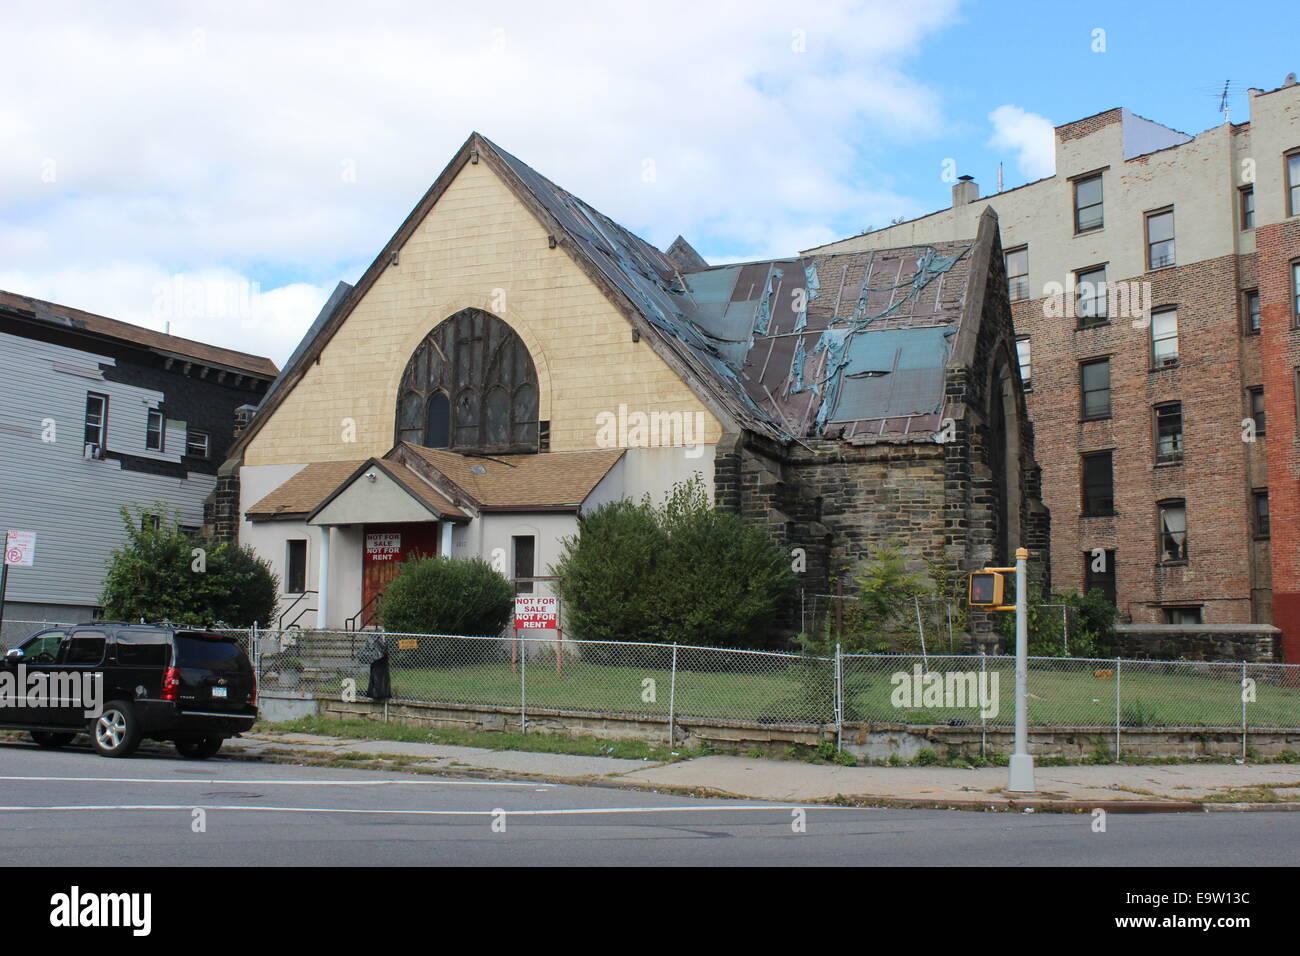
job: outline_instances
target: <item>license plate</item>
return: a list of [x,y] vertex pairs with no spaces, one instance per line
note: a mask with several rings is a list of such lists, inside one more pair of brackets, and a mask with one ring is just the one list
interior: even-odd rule
[[223,687],[212,687],[212,696],[215,698],[227,698],[227,688]]

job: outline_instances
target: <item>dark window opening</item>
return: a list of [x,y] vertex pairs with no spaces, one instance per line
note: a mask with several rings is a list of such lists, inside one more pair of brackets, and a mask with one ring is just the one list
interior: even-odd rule
[[1111,414],[1110,368],[1108,359],[1084,363],[1081,367],[1081,377],[1083,404],[1083,417],[1088,420],[1109,418]]
[[1009,298],[1013,302],[1029,299],[1028,254],[1027,246],[1005,252],[1005,266],[1007,275]]
[[1178,463],[1183,460],[1183,421],[1181,401],[1155,406],[1156,434],[1156,461],[1163,464]]
[[1153,270],[1175,265],[1174,228],[1174,217],[1172,209],[1148,215],[1146,219],[1148,258],[1148,269]]
[[534,581],[524,579],[530,579],[535,576],[535,538],[531,536],[513,536],[515,590],[517,594],[530,594],[534,592]]
[[1254,423],[1254,431],[1256,436],[1261,436],[1265,434],[1266,422],[1266,411],[1264,399],[1264,390],[1261,385],[1248,389],[1249,413]]
[[1164,620],[1165,624],[1186,625],[1192,624],[1197,625],[1202,624],[1202,612],[1200,607],[1174,607],[1163,609]]
[[1255,222],[1255,207],[1253,185],[1240,188],[1240,229],[1247,230],[1254,228]]
[[1112,451],[1083,455],[1083,514],[1087,516],[1110,515],[1114,513],[1113,470]]
[[1270,524],[1269,499],[1267,490],[1258,490],[1253,492],[1254,518],[1254,528],[1255,536],[1259,538],[1268,538],[1270,534]]
[[285,578],[287,594],[302,594],[306,589],[307,547],[307,539],[289,539],[287,543],[286,572]]
[[147,450],[164,451],[165,432],[164,417],[160,411],[151,409],[147,412],[146,445]]
[[209,438],[208,433],[191,430],[187,432],[186,451],[187,456],[206,459],[209,455]]
[[106,442],[106,433],[108,397],[97,393],[88,393],[86,401],[84,443],[103,447]]
[[1107,273],[1106,266],[1102,267],[1076,272],[1076,313],[1080,329],[1109,322]]
[[1084,553],[1085,569],[1085,593],[1095,589],[1100,589],[1111,604],[1117,604],[1117,599],[1115,550],[1105,550],[1098,555],[1090,551]]
[[1258,334],[1261,329],[1260,297],[1257,290],[1250,290],[1244,293],[1245,299],[1244,309],[1246,317],[1246,328],[1247,334]]

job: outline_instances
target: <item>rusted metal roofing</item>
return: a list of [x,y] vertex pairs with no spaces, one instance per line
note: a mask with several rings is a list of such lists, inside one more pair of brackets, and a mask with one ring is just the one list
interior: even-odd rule
[[669,346],[685,359],[711,393],[744,426],[778,440],[818,437],[867,442],[883,435],[914,435],[936,431],[943,412],[944,372],[965,303],[972,240],[860,252],[686,268],[689,245],[679,237],[666,255],[496,146],[485,141],[603,274],[636,308]]

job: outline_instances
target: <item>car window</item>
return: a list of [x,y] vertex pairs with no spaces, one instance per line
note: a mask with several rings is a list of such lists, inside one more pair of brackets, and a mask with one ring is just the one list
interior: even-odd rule
[[64,643],[60,663],[72,665],[94,665],[103,662],[106,643],[106,637],[102,632],[86,631],[73,632],[72,638]]
[[21,646],[24,663],[55,663],[59,653],[61,643],[66,635],[61,631],[54,631],[31,638]]
[[119,631],[115,642],[117,663],[122,666],[143,667],[164,667],[169,663],[170,651],[170,636],[162,632],[142,631]]
[[227,673],[235,673],[248,668],[246,656],[236,643],[226,640],[188,635],[177,635],[176,642],[178,666],[186,668],[194,668]]

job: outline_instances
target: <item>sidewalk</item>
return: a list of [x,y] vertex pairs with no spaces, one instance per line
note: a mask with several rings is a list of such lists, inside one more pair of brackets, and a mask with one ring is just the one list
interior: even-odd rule
[[1107,765],[1036,768],[1037,794],[1006,794],[1007,768],[960,769],[945,767],[849,767],[727,756],[709,756],[662,764],[630,759],[492,750],[459,746],[293,734],[259,733],[226,742],[223,754],[242,759],[299,758],[323,763],[345,758],[394,761],[407,770],[436,771],[453,775],[525,778],[554,783],[623,787],[806,804],[830,802],[880,806],[1085,812],[1100,806],[1113,812],[1163,812],[1258,809],[1300,810],[1300,765],[1177,764],[1173,765]]

